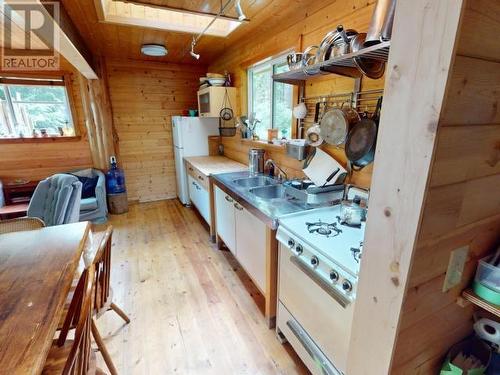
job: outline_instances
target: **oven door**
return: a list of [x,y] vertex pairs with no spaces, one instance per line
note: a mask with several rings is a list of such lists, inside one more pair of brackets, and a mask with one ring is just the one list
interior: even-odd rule
[[[278,317],[279,329],[284,333],[288,331],[297,336],[293,331],[294,324],[297,332],[301,332],[297,328],[301,328],[320,351],[337,369],[345,373],[354,307],[352,302],[330,287],[327,282],[317,277],[314,270],[299,256],[294,253],[285,245],[280,242],[279,261],[279,301],[294,319],[284,321],[282,317]],[[292,346],[299,344],[304,346],[305,340],[290,340]],[[311,348],[305,347],[295,351],[299,353],[304,350],[310,354]],[[318,373],[329,373],[322,370]],[[309,368],[312,372],[317,373],[313,369]],[[289,327],[282,327],[285,323]],[[303,359],[306,364],[309,362]]]

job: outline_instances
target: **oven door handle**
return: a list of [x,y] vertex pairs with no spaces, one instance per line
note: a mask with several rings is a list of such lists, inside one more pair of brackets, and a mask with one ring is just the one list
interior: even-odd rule
[[349,305],[351,301],[335,289],[334,287],[324,280],[312,270],[302,261],[297,257],[297,256],[293,255],[289,258],[291,262],[311,279],[328,294],[340,304],[344,309]]
[[313,360],[316,365],[319,366],[323,375],[342,375],[343,373],[338,370],[314,344],[305,331],[300,327],[298,323],[292,320],[288,320],[286,324],[290,330]]

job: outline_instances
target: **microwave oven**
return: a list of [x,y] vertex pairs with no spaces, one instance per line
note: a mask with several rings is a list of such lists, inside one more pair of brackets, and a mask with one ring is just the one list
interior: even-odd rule
[[[232,87],[223,87],[212,86],[205,88],[198,91],[198,109],[200,117],[220,117],[220,112],[225,106],[231,108],[235,113],[236,107],[236,88]],[[227,91],[227,97],[225,96]]]

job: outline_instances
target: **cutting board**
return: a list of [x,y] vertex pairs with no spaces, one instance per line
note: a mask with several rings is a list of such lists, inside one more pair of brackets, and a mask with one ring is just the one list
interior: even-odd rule
[[326,185],[334,184],[340,175],[347,172],[336,160],[325,152],[318,148],[315,148],[315,153],[305,164],[303,171],[306,176],[317,186],[323,186],[332,173],[336,172],[332,179]]

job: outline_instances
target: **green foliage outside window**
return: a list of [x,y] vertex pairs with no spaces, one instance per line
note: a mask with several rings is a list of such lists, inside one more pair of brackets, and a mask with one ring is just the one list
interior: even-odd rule
[[0,85],[0,138],[9,138],[30,137],[34,134],[41,135],[45,133],[49,136],[73,136],[75,134],[65,87],[61,86],[39,85]]
[[291,136],[292,114],[292,107],[293,89],[291,85],[275,82],[272,79],[272,75],[289,70],[285,61],[269,61],[257,65],[249,69],[248,73],[249,77],[249,96],[251,99],[249,103],[249,112],[254,112],[257,119],[261,121],[256,127],[255,132],[260,139],[267,140],[267,129],[272,128],[279,129],[278,136],[288,138]]

